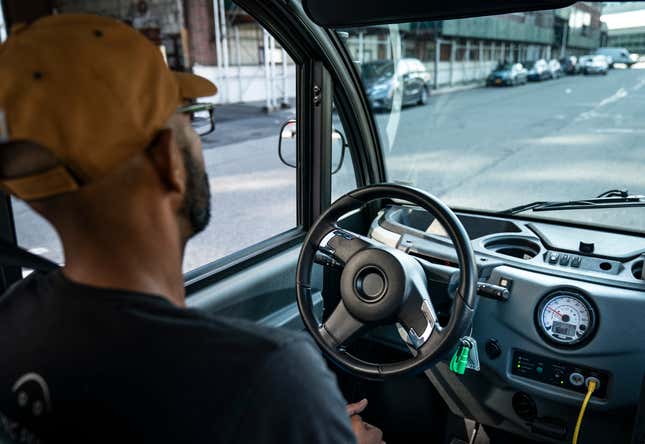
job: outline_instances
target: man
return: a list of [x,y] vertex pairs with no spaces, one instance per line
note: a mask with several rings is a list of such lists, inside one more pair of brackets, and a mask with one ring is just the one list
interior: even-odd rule
[[356,416],[365,406],[365,401],[347,407],[320,355],[305,336],[240,321],[214,318],[186,308],[181,264],[185,243],[208,224],[210,195],[200,143],[188,117],[177,111],[184,101],[215,94],[216,87],[201,77],[170,72],[156,48],[135,30],[110,19],[86,15],[51,16],[16,30],[0,50],[0,187],[24,200],[56,228],[66,253],[64,269],[45,275],[34,273],[0,297],[0,429],[19,442],[113,442],[334,443],[354,442],[381,443],[381,432]]

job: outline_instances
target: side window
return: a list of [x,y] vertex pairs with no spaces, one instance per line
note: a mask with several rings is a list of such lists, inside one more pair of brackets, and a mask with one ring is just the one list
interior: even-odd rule
[[[243,10],[233,2],[185,2],[177,1],[151,4],[148,11],[121,8],[121,2],[95,2],[91,0],[60,2],[59,12],[77,12],[98,13],[118,18],[137,28],[161,48],[171,68],[181,70],[188,69],[213,81],[219,87],[218,95],[202,101],[215,103],[215,132],[202,137],[204,157],[212,194],[211,209],[212,219],[207,229],[189,242],[185,255],[184,273],[262,242],[297,227],[296,170],[284,167],[275,154],[280,123],[295,117],[296,69],[294,63],[280,44]],[[60,263],[64,262],[61,246],[54,230],[24,203],[13,200],[13,211],[19,246]],[[194,116],[194,126],[203,126],[203,116]],[[105,10],[112,4],[113,10]]]

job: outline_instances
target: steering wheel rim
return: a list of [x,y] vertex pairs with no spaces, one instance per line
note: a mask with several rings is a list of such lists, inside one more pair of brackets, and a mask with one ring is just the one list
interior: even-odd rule
[[[327,356],[344,369],[359,376],[372,379],[402,374],[418,369],[426,369],[454,347],[470,326],[478,298],[476,289],[477,279],[477,269],[475,258],[467,232],[455,214],[439,199],[420,189],[394,184],[380,184],[362,187],[342,196],[323,213],[308,232],[299,256],[296,279],[296,293],[298,306],[304,325]],[[335,343],[333,335],[329,333],[324,323],[320,324],[313,312],[312,290],[310,284],[312,268],[315,256],[323,241],[342,232],[360,236],[339,228],[336,223],[341,216],[349,212],[360,208],[371,201],[384,198],[401,199],[420,206],[431,213],[443,226],[453,243],[458,256],[460,280],[454,299],[452,313],[446,326],[440,327],[438,322],[432,323],[431,316],[426,316],[431,333],[418,348],[415,356],[400,362],[383,364],[367,362],[353,356],[342,349],[342,343]],[[403,260],[400,254],[406,255],[398,250],[386,252],[396,259]],[[351,301],[346,300],[346,292],[341,291],[342,298],[335,310]],[[424,315],[428,315],[427,304],[420,307]],[[350,313],[350,318],[359,318],[355,310]],[[352,262],[357,252],[348,259]],[[376,245],[368,248],[380,249]],[[356,282],[356,275],[352,279]],[[433,315],[434,311],[430,303]]]

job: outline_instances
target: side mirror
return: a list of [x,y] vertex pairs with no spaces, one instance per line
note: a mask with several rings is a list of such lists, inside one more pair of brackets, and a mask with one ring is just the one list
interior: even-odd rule
[[296,150],[297,152],[296,138],[297,134],[296,127],[296,120],[287,120],[281,127],[278,148],[278,155],[281,162],[285,165],[293,168],[297,168]]
[[[297,168],[297,155],[296,157],[297,146],[296,142],[297,128],[295,120],[287,120],[281,127],[278,148],[278,156],[281,162],[288,167]],[[331,164],[331,174],[335,174],[339,172],[344,162],[345,152],[348,146],[346,139],[342,132],[333,128],[331,138],[332,155]]]

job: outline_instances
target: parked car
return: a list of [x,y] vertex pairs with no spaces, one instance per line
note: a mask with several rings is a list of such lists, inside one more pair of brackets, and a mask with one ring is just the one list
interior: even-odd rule
[[399,59],[396,66],[393,60],[382,60],[365,63],[361,66],[361,76],[364,82],[370,104],[373,108],[391,110],[397,91],[401,92],[401,105],[417,104],[422,105],[427,103],[429,95],[431,77],[424,65],[418,59],[410,58]]
[[551,73],[551,77],[554,78],[558,78],[564,75],[561,65],[559,61],[555,59],[553,59],[548,62],[549,69]]
[[629,51],[625,48],[609,47],[603,47],[596,50],[595,54],[602,55],[606,56],[610,58],[609,63],[609,68],[613,68],[614,64],[617,63],[625,64],[629,69],[635,63],[631,56]]
[[579,58],[582,71],[585,75],[590,74],[601,74],[606,75],[609,68],[609,64],[607,58],[603,55],[587,55]]
[[581,70],[579,63],[578,58],[574,56],[568,56],[562,58],[559,60],[562,70],[565,74],[572,75],[580,74]]
[[552,78],[552,74],[547,61],[543,59],[538,60],[524,63],[528,71],[528,80],[535,81],[539,81],[547,79]]
[[521,63],[500,62],[498,65],[487,78],[486,83],[488,86],[499,85],[507,85],[509,86],[527,83],[527,71]]

